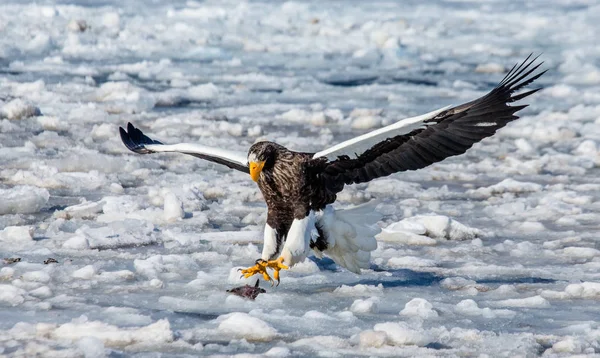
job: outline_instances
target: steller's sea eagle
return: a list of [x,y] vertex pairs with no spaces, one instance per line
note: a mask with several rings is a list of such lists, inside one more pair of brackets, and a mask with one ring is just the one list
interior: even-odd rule
[[252,145],[247,154],[195,144],[184,143],[167,145],[148,137],[130,123],[120,133],[122,140],[129,150],[142,154],[161,152],[178,152],[191,155],[247,173],[256,182],[265,199],[268,210],[264,234],[264,243],[261,257],[254,266],[240,271],[245,278],[258,274],[274,283],[266,269],[274,269],[273,277],[279,283],[279,270],[288,268],[304,259],[311,249],[320,257],[324,252],[337,263],[358,274],[361,268],[369,268],[370,253],[377,245],[373,237],[359,237],[353,225],[334,214],[330,205],[336,200],[336,196],[346,185],[366,182],[398,172],[423,168],[449,157],[465,153],[472,145],[493,134],[508,123],[518,118],[515,114],[527,105],[508,105],[537,92],[539,88],[515,95],[514,93],[542,76],[546,71],[534,73],[542,63],[535,64],[537,57],[530,60],[531,54],[525,61],[514,66],[497,86],[486,95],[470,102],[453,107],[447,107],[419,116],[402,120],[382,128],[346,141],[317,153],[295,152],[273,142],[263,141]]

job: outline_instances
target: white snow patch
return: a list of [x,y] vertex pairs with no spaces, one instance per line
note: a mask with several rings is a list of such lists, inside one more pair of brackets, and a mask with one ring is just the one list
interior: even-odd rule
[[366,299],[356,299],[352,304],[349,310],[354,313],[358,313],[362,314],[369,313],[377,313],[378,309],[379,298],[375,297],[371,297]]
[[329,349],[333,349],[348,348],[349,346],[348,342],[344,339],[336,336],[329,335],[327,336],[315,336],[307,338],[300,339],[290,344],[295,347],[307,347],[314,351],[326,351]]
[[220,92],[217,86],[212,83],[205,84],[189,87],[187,90],[189,98],[198,101],[214,99],[218,96]]
[[0,240],[6,243],[19,244],[28,244],[32,243],[34,230],[33,227],[25,226],[8,226],[3,229],[0,233]]
[[[421,215],[403,219],[402,221],[394,223],[382,229],[382,233],[377,235],[377,238],[382,237],[383,240],[392,241],[396,238],[401,237],[400,241],[411,241],[403,238],[412,237],[415,235],[425,236],[436,239],[459,240],[470,240],[476,238],[482,234],[480,230],[466,226],[446,216],[436,215]],[[433,243],[427,241],[416,241],[417,243],[429,245]]]
[[575,354],[583,352],[583,346],[582,342],[578,339],[573,337],[568,337],[557,342],[552,345],[552,351],[559,353],[573,353]]
[[164,195],[164,217],[167,222],[174,222],[184,217],[185,213],[183,209],[183,203],[173,192],[169,192]]
[[97,271],[97,269],[92,265],[87,265],[73,272],[71,276],[74,278],[88,280],[92,278],[96,275]]
[[380,348],[387,344],[387,333],[384,331],[379,331],[368,330],[362,331],[359,335],[359,343],[360,347],[365,348],[373,347],[376,348]]
[[124,347],[132,344],[145,342],[156,344],[165,344],[173,341],[173,333],[171,330],[169,320],[163,319],[144,327],[136,328],[122,328],[102,322],[96,321],[87,321],[87,317],[83,316],[82,317],[70,323],[63,324],[54,330],[47,333],[51,338],[64,340],[77,341],[85,337],[93,337],[98,339],[104,343],[104,345],[111,347]]
[[438,317],[437,311],[433,309],[433,305],[425,299],[419,298],[415,298],[410,301],[406,303],[404,309],[399,314],[405,316],[418,317],[424,319],[428,319]]
[[569,284],[563,291],[543,290],[541,291],[540,295],[545,298],[550,299],[558,299],[562,300],[577,299],[591,299],[600,300],[600,282],[590,282],[588,281],[586,282]]
[[86,237],[81,235],[77,235],[70,238],[66,241],[63,243],[62,247],[66,249],[77,250],[84,250],[89,248],[89,243]]
[[499,183],[492,185],[488,187],[484,187],[473,190],[472,189],[467,191],[467,194],[471,195],[478,198],[487,198],[493,195],[501,194],[506,193],[523,193],[538,192],[542,190],[542,185],[536,183],[524,182],[520,182],[510,178],[507,178]]
[[374,327],[374,331],[386,332],[386,342],[391,345],[400,346],[414,345],[419,346],[424,346],[433,341],[433,338],[428,333],[421,329],[413,329],[406,323],[402,322],[398,323],[394,322],[378,323]]
[[26,272],[22,275],[22,279],[25,281],[33,282],[48,283],[51,279],[50,275],[46,272],[42,271],[28,271],[30,272]]
[[516,312],[504,309],[500,309],[494,310],[488,307],[480,308],[478,304],[474,300],[470,299],[466,299],[459,302],[456,306],[455,311],[458,313],[469,316],[481,316],[488,319],[494,319],[502,317],[511,318],[515,316]]
[[18,288],[12,285],[0,284],[0,302],[11,305],[12,306],[16,306],[23,303],[25,300],[26,291],[20,288]]
[[358,285],[352,286],[342,285],[334,290],[333,293],[344,296],[366,296],[381,295],[384,290],[382,283],[376,286],[370,285],[356,284]]
[[539,295],[525,298],[518,298],[502,300],[494,302],[494,305],[500,306],[511,307],[537,308],[550,307],[550,304],[546,299]]
[[29,103],[17,98],[3,105],[0,109],[0,118],[6,118],[10,120],[16,120],[41,115],[40,109]]
[[484,64],[480,64],[475,68],[475,72],[482,73],[501,73],[505,71],[505,66],[497,63],[486,63]]
[[438,265],[436,261],[413,256],[403,256],[401,257],[393,257],[388,260],[387,265],[388,267],[393,268],[420,267],[434,267]]
[[95,337],[82,337],[77,341],[77,346],[84,354],[84,358],[102,358],[106,357],[108,352],[106,352],[105,347],[103,341]]
[[9,267],[2,267],[0,270],[0,280],[9,280],[14,277],[15,271],[13,268]]
[[277,337],[278,331],[267,323],[258,318],[248,315],[250,314],[239,312],[236,312],[221,316],[216,320],[220,321],[218,328],[218,331],[222,334],[240,339],[245,339],[251,341],[270,341]]
[[288,357],[291,353],[291,351],[286,347],[273,347],[263,354],[266,356],[269,357]]
[[85,201],[80,204],[69,206],[64,209],[60,211],[55,212],[54,215],[56,217],[68,219],[76,218],[81,219],[88,219],[96,217],[100,213],[102,212],[102,208],[106,202],[102,201],[96,201],[98,202],[90,201],[91,202]]
[[49,199],[50,195],[46,189],[29,186],[15,186],[9,189],[0,189],[0,196],[2,200],[0,203],[0,215],[24,213],[34,213],[39,211],[45,206]]

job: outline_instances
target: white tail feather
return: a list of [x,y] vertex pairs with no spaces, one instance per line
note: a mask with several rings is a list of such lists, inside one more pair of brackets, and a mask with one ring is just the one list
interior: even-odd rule
[[337,264],[355,273],[360,273],[360,270],[369,268],[371,252],[377,248],[377,243],[374,236],[380,231],[376,224],[381,219],[381,215],[374,211],[374,207],[373,203],[367,203],[362,205],[342,210],[335,211],[332,206],[327,206],[316,219],[316,223],[322,230],[327,240],[327,249],[322,252],[314,248],[315,254],[321,258],[323,253],[329,257]]

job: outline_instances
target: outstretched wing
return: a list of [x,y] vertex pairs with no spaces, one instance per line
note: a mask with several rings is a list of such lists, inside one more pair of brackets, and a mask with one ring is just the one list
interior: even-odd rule
[[241,171],[245,173],[249,173],[246,154],[227,150],[189,143],[183,143],[167,145],[152,139],[145,135],[142,131],[135,127],[129,122],[126,130],[121,127],[119,129],[121,138],[126,147],[132,151],[141,154],[145,154],[159,152],[177,152],[187,154],[216,163]]
[[537,92],[539,88],[515,95],[513,93],[531,83],[547,71],[534,73],[542,63],[535,64],[537,57],[530,60],[531,55],[523,62],[513,67],[499,84],[490,92],[484,96],[473,101],[451,108],[446,107],[422,116],[407,119],[347,141],[315,154],[314,158],[325,162],[321,168],[321,177],[329,191],[342,191],[344,184],[362,183],[397,172],[420,169],[449,157],[466,152],[472,145],[493,134],[509,122],[519,118],[514,114],[527,105],[511,106],[507,104],[517,101]]

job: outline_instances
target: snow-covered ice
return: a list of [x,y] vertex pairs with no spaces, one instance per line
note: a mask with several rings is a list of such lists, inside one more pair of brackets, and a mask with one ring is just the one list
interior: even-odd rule
[[[173,1],[3,0],[0,11],[0,355],[21,357],[212,356],[559,356],[600,354],[600,46],[600,5],[595,1],[401,1]],[[462,155],[415,172],[406,172],[348,188],[337,196],[340,209],[364,203],[381,215],[378,248],[372,252],[371,266],[359,276],[340,268],[331,260],[310,258],[283,273],[279,287],[260,284],[267,291],[251,301],[226,293],[231,287],[255,283],[256,278],[240,279],[237,268],[250,266],[261,255],[265,207],[258,189],[247,176],[190,156],[167,154],[143,156],[129,152],[120,141],[117,129],[129,121],[163,142],[192,142],[244,152],[256,140],[270,139],[296,150],[315,151],[403,118],[474,99],[489,90],[511,66],[531,53],[540,53],[549,72],[533,85],[545,88],[528,99],[519,119]]]

